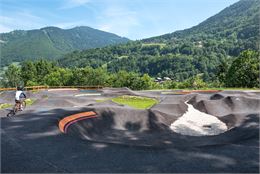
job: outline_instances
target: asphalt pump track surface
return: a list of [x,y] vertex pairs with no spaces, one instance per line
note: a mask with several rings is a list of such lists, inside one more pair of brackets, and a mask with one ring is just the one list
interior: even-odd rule
[[[164,94],[160,91],[132,91],[126,88],[115,89],[105,88],[105,89],[92,92],[76,90],[70,91],[41,91],[37,93],[28,92],[28,96],[35,100],[34,104],[27,107],[25,111],[18,113],[15,117],[7,118],[8,109],[0,110],[1,122],[1,173],[67,173],[71,172],[76,173],[93,173],[102,172],[109,173],[122,172],[141,173],[145,172],[154,173],[220,173],[259,173],[259,128],[260,92],[238,91],[226,91],[214,93],[193,93],[184,95]],[[225,132],[217,135],[203,136],[191,136],[175,132],[171,129],[171,125],[182,117],[188,110],[187,104],[191,105],[200,112],[212,115],[225,124],[227,128]],[[134,109],[128,106],[115,103],[108,99],[122,95],[144,96],[155,98],[160,102],[147,110]],[[92,112],[92,118],[76,120],[66,128],[66,132],[60,131],[59,122],[69,116],[85,112]],[[7,91],[0,94],[0,103],[10,103],[14,97],[14,92]],[[98,103],[97,100],[105,100]],[[208,125],[205,129],[211,129]]]

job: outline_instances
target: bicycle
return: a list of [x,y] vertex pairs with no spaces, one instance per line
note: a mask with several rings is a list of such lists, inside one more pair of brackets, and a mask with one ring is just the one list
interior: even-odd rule
[[7,117],[10,117],[15,115],[18,111],[23,111],[21,109],[25,110],[24,109],[26,108],[26,101],[24,100],[23,99],[20,103],[16,102],[13,108],[7,115]]

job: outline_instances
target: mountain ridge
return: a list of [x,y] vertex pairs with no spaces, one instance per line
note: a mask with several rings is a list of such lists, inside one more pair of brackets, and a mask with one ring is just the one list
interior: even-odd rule
[[260,31],[259,27],[260,19],[259,21],[260,2],[257,0],[241,0],[228,7],[197,25],[191,28],[141,40],[113,46],[109,46],[101,49],[94,49],[77,52],[65,55],[64,58],[59,60],[61,65],[69,67],[82,67],[86,66],[99,67],[107,67],[110,72],[116,72],[122,70],[138,72],[143,74],[147,73],[152,76],[167,76],[180,81],[192,76],[199,74],[203,74],[203,80],[214,80],[218,65],[223,61],[229,63],[243,51],[248,49],[259,50]]
[[2,65],[6,65],[14,61],[22,62],[21,61],[29,59],[36,59],[41,58],[54,59],[59,58],[65,54],[77,50],[81,50],[85,49],[98,48],[113,44],[124,43],[128,42],[130,40],[112,33],[106,32],[100,30],[85,26],[81,26],[75,27],[68,29],[64,29],[57,27],[53,26],[49,26],[38,29],[26,30],[16,30],[6,33],[0,33],[0,40]]
[[[260,6],[260,2],[257,0],[240,0],[240,1],[225,8],[218,13],[208,18],[197,25],[194,26],[183,30],[179,30],[174,32],[165,34],[158,36],[143,39],[143,41],[152,41],[152,39],[155,39],[160,37],[164,38],[171,37],[184,37],[184,35],[188,35],[189,36],[195,34],[199,34],[197,33],[201,31],[206,31],[207,34],[211,34],[215,35],[223,31],[219,28],[223,27],[228,28],[234,28],[237,26],[235,22],[236,22],[237,19],[242,20],[243,24],[238,24],[243,26],[241,27],[246,27],[249,23],[253,24],[255,23],[256,24],[248,27],[255,27],[258,32],[258,35],[256,35],[259,39],[259,34]],[[247,13],[248,19],[244,20],[245,13]],[[233,20],[234,15],[236,20]],[[231,33],[227,33],[228,36],[228,34],[233,34]],[[236,10],[239,8],[241,10]]]

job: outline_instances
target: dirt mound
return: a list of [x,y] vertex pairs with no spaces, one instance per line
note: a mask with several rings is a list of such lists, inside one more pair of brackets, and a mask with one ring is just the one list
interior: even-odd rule
[[154,138],[151,138],[158,134],[170,131],[169,126],[165,125],[165,120],[160,113],[155,113],[148,110],[138,110],[126,108],[110,108],[102,107],[100,108],[91,108],[96,112],[99,117],[96,118],[85,120],[80,121],[70,126],[67,131],[69,135],[77,136],[81,138],[94,141],[124,144],[134,145],[141,146],[150,146],[154,144],[153,141],[156,142]]
[[197,109],[202,112],[217,116],[223,116],[235,113],[259,113],[260,111],[260,98],[255,97],[239,96],[227,96],[217,100],[209,100],[205,99],[201,100],[197,99],[200,97],[196,96],[193,96],[189,101],[190,105],[191,104]]
[[[248,95],[236,97],[219,94],[210,95],[206,94],[191,94],[184,96],[177,96],[178,100],[172,96],[168,96],[162,99],[160,103],[148,110],[138,110],[116,104],[110,101],[89,105],[87,110],[94,110],[98,115],[98,117],[92,119],[80,121],[70,126],[68,130],[68,134],[92,141],[123,144],[138,146],[153,146],[178,147],[201,146],[217,145],[235,142],[236,141],[242,141],[251,137],[255,137],[259,135],[259,107],[260,98],[254,97],[248,97]],[[201,112],[209,114],[215,117],[227,127],[227,131],[218,135],[210,136],[201,136],[195,137],[181,134],[171,130],[170,125],[182,117],[187,110],[187,106],[183,101],[188,100],[187,103],[191,104],[196,109]]]
[[106,88],[102,89],[103,95],[106,96],[114,96],[129,95],[138,95],[138,94],[130,89],[125,87],[126,88]]
[[182,104],[162,104],[160,103],[158,104],[151,109],[153,111],[159,111],[166,114],[176,116],[174,117],[179,117],[183,115],[185,112],[187,108],[187,107],[184,103]]
[[213,100],[218,100],[224,98],[224,96],[220,94],[215,94],[211,96],[210,99]]

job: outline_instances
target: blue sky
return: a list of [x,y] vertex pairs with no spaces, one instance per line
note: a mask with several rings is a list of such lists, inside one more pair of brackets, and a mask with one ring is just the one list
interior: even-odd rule
[[191,27],[198,24],[213,15],[239,0],[0,0],[0,33],[7,32],[17,29],[23,29],[27,30],[32,29],[37,29],[48,26],[55,26],[66,29],[78,26],[87,26],[120,35],[135,40],[164,34]]

